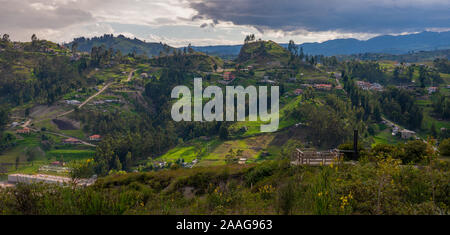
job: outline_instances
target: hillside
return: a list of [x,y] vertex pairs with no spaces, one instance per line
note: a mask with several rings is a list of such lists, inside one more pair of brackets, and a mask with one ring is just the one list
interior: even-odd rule
[[255,42],[251,42],[246,44],[242,47],[237,60],[238,63],[250,64],[271,65],[275,65],[286,64],[289,57],[289,52],[284,48],[276,43],[272,41],[257,41]]
[[103,45],[107,49],[112,48],[119,51],[123,54],[127,54],[135,52],[138,54],[145,54],[148,56],[156,56],[160,54],[160,52],[173,52],[174,48],[162,43],[151,43],[139,40],[140,39],[131,39],[126,37],[122,35],[115,37],[112,35],[106,35],[100,37],[86,38],[83,37],[74,39],[74,41],[65,45],[71,49],[73,43],[77,43],[77,50],[84,52],[91,52],[92,47],[98,47]]
[[[405,54],[411,51],[425,51],[449,49],[450,47],[450,31],[444,32],[428,32],[426,31],[421,33],[395,36],[387,35],[375,37],[365,41],[351,38],[347,39],[341,39],[331,40],[320,43],[305,43],[298,46],[303,47],[304,53],[316,55],[320,54],[328,56],[337,55],[346,55],[364,53],[377,53],[400,54]],[[193,47],[197,50],[206,53],[222,56],[237,56],[242,45],[229,46],[225,45],[219,45],[221,46]],[[287,49],[288,44],[279,44]]]
[[180,54],[174,54],[162,56],[155,57],[150,60],[150,64],[157,66],[163,67],[182,68],[187,69],[193,71],[199,71],[208,72],[213,71],[217,68],[222,68],[224,64],[223,60],[218,57],[210,56],[204,54],[199,52],[192,52],[194,53]]
[[450,59],[450,49],[446,50],[422,51],[416,52],[398,55],[382,53],[368,53],[348,55],[341,55],[336,57],[340,60],[350,60],[354,59],[363,60],[387,60],[403,62],[411,63],[425,61],[432,61],[438,58],[445,58]]

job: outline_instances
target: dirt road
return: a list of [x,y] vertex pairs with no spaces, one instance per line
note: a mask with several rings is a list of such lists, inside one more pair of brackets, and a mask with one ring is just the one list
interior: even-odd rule
[[[111,85],[115,83],[113,82],[106,84],[101,90],[100,89],[97,93],[90,97],[77,107],[80,109],[81,108],[93,99],[102,93],[111,86]],[[57,116],[56,118],[57,118],[68,115],[69,114],[75,111],[75,109],[73,109]]]
[[[66,138],[70,138],[74,139],[78,141],[84,145],[90,146],[92,147],[96,147],[96,145],[94,145],[82,140],[75,137],[70,136],[63,134],[50,131],[42,131],[42,132],[50,134],[55,135]],[[38,132],[39,130],[31,128],[29,128],[33,131]]]
[[134,74],[137,70],[132,70],[134,71],[131,71],[128,77],[127,82],[131,81],[132,78]]

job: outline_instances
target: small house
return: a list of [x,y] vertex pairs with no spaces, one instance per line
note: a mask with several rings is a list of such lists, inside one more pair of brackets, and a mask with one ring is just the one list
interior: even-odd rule
[[296,94],[297,96],[302,94],[303,92],[303,90],[301,89],[296,89],[294,92],[295,96]]
[[409,139],[415,136],[417,134],[413,131],[411,131],[409,130],[405,129],[400,132],[401,134],[401,138],[404,139]]
[[288,79],[288,82],[296,82],[297,80],[297,78],[296,77],[292,77]]
[[240,165],[246,164],[247,158],[240,158],[238,162],[238,164],[242,164]]
[[436,92],[437,92],[438,88],[439,87],[429,87],[428,90],[428,94],[432,94]]
[[230,72],[224,72],[223,77],[224,80],[227,81],[234,80],[235,78],[235,76]]
[[65,100],[66,104],[73,105],[77,105],[81,104],[81,102],[77,100],[66,100],[66,102]]
[[100,141],[101,140],[101,136],[99,135],[93,135],[89,137],[89,140],[92,141]]
[[61,166],[65,166],[65,163],[60,161],[55,161],[53,162],[49,165],[60,167]]
[[324,90],[331,90],[332,86],[331,84],[317,84],[313,86],[317,89]]
[[19,134],[30,134],[31,130],[29,128],[25,127],[25,128],[17,130],[16,133]]
[[81,141],[73,138],[70,138],[63,140],[63,143],[66,144],[72,144],[76,145],[77,144],[81,144]]

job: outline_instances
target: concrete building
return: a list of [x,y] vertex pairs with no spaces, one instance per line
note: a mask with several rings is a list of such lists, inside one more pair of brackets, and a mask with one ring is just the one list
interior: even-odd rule
[[[15,184],[20,183],[29,184],[38,183],[57,184],[62,186],[65,185],[69,184],[73,182],[71,178],[49,175],[45,175],[39,174],[35,175],[15,174],[10,174],[12,175],[8,175],[8,183]],[[78,185],[83,186],[87,186],[91,185],[96,182],[94,178],[90,179],[83,179],[78,182]]]
[[66,100],[66,102],[65,100],[66,104],[73,105],[79,105],[82,103],[80,101],[76,100]]

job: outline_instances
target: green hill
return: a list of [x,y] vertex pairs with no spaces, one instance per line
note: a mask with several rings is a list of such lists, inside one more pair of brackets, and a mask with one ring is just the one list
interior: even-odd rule
[[289,57],[289,52],[284,48],[278,44],[272,41],[258,41],[252,42],[246,44],[242,47],[239,55],[237,59],[238,63],[252,64],[269,65],[273,64],[274,65],[280,65],[287,64]]
[[150,64],[156,66],[176,68],[182,68],[190,70],[201,71],[206,72],[215,71],[215,66],[219,68],[223,67],[224,63],[219,57],[209,56],[203,53],[197,52],[187,54],[183,54],[179,53],[156,57],[150,60]]
[[135,52],[138,54],[145,54],[148,56],[157,56],[162,52],[169,53],[173,52],[174,48],[162,43],[151,43],[135,39],[128,38],[122,35],[115,37],[112,35],[106,35],[100,37],[86,38],[82,37],[74,39],[74,41],[65,45],[71,48],[74,43],[77,43],[77,50],[84,52],[91,52],[92,47],[98,47],[103,46],[108,49],[112,48],[119,51],[123,54],[127,54]]

